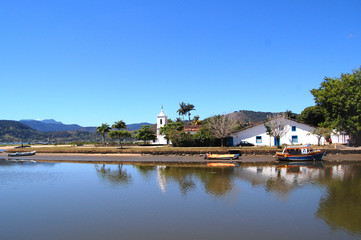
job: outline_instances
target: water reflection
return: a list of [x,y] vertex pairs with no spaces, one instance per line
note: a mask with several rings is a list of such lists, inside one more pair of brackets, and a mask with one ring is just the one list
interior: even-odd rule
[[345,229],[353,233],[361,234],[361,165],[355,166],[347,165],[349,166],[335,166],[326,169],[327,175],[319,179],[320,184],[324,185],[327,190],[327,194],[321,198],[318,210],[315,215],[323,220],[334,229],[340,228]]
[[313,162],[311,163],[292,163],[279,165],[230,168],[181,167],[169,166],[162,166],[146,167],[138,166],[136,167],[141,174],[150,176],[151,172],[156,172],[160,188],[165,192],[169,183],[176,182],[182,195],[186,195],[197,188],[197,183],[201,184],[206,194],[217,198],[222,197],[230,193],[234,187],[236,179],[241,179],[249,183],[253,186],[259,186],[264,188],[268,192],[275,193],[277,197],[286,198],[295,191],[308,185],[323,188],[325,193],[320,200],[316,216],[324,221],[333,228],[342,228],[353,233],[360,234],[361,230],[361,165],[344,165],[324,166],[322,162]]
[[100,166],[96,164],[95,167],[97,173],[101,178],[101,179],[105,180],[113,185],[123,184],[131,184],[132,182],[132,178],[130,174],[128,174],[126,169],[123,169],[123,165],[122,164],[118,165],[114,170],[114,166],[111,165],[106,167],[105,163],[100,168]]
[[[361,164],[324,165],[320,162],[304,164],[296,163],[273,165],[230,168],[210,168],[202,165],[191,167],[144,165],[124,165],[45,163],[14,163],[0,159],[0,191],[6,192],[6,198],[2,198],[2,206],[11,206],[3,209],[6,220],[1,225],[14,228],[18,222],[32,223],[33,207],[30,203],[39,203],[37,210],[46,215],[45,219],[55,219],[58,224],[73,220],[72,224],[62,227],[66,230],[70,225],[80,229],[98,229],[90,227],[103,222],[102,227],[117,234],[119,227],[111,224],[118,222],[126,226],[122,231],[126,231],[137,225],[147,226],[151,229],[177,231],[174,226],[181,226],[178,233],[195,226],[194,232],[199,231],[199,222],[206,222],[204,232],[213,235],[219,233],[219,219],[225,222],[222,228],[227,227],[228,239],[233,239],[242,234],[249,232],[257,233],[258,226],[267,227],[269,232],[276,231],[289,236],[301,226],[307,229],[309,234],[330,234],[328,225],[335,230],[331,234],[340,238],[351,235],[361,237]],[[237,195],[237,201],[230,204],[226,200],[238,193],[235,189],[242,189],[242,194]],[[128,186],[123,189],[105,188],[109,184],[113,186]],[[89,198],[94,189],[101,193]],[[279,226],[282,221],[287,227]],[[103,219],[95,223],[94,219]],[[44,220],[42,224],[46,225],[48,221]],[[247,231],[255,225],[255,229]],[[99,205],[100,201],[107,204]],[[148,223],[154,221],[154,226]],[[55,166],[50,168],[42,166]],[[47,196],[46,200],[41,196]]]
[[237,173],[237,177],[238,177],[249,182],[254,186],[263,186],[266,191],[275,193],[279,197],[284,198],[288,198],[291,192],[308,184],[314,183],[319,176],[323,175],[324,167],[323,162],[313,162],[309,163],[291,163],[268,166],[261,166],[247,167],[241,168]]

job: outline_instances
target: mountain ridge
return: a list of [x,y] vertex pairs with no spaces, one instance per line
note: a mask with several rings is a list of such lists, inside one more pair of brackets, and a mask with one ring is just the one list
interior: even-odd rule
[[[83,127],[77,124],[63,124],[62,122],[54,120],[55,119],[36,120],[30,119],[26,119],[18,121],[30,127],[35,130],[42,132],[49,132],[70,131],[79,131],[92,132],[92,133],[96,132],[96,127]],[[145,122],[141,122],[143,123],[139,123],[129,124],[127,126],[127,130],[131,131],[138,130],[143,125],[153,125],[153,124]]]

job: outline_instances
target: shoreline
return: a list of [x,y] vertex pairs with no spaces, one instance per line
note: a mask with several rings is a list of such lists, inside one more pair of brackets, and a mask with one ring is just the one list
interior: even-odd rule
[[[87,163],[118,164],[165,164],[182,165],[203,164],[211,162],[235,162],[242,166],[243,165],[275,165],[291,163],[290,161],[279,161],[270,155],[242,155],[238,160],[205,160],[202,154],[194,155],[159,155],[143,154],[135,153],[137,154],[110,153],[104,154],[68,153],[38,153],[34,156],[20,157],[7,157],[7,153],[3,154],[0,154],[1,159],[20,161],[34,160],[38,162],[56,162],[79,163]],[[327,154],[322,161],[315,161],[318,162],[322,162],[328,164],[361,163],[361,154]],[[312,163],[314,161],[306,161]]]

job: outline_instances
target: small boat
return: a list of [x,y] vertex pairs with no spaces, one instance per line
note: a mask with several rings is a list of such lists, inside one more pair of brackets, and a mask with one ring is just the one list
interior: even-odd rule
[[235,163],[226,163],[214,162],[210,162],[205,164],[207,165],[205,166],[210,167],[239,167],[239,164]]
[[312,150],[310,144],[309,145],[297,146],[289,146],[284,148],[282,152],[276,152],[275,156],[278,160],[295,161],[307,161],[322,160],[322,159],[326,152],[321,150]]
[[206,154],[204,155],[204,159],[224,159],[228,160],[232,159],[235,160],[233,159],[238,159],[241,154],[239,153],[230,153],[226,154]]
[[23,156],[29,156],[34,155],[36,154],[36,150],[29,152],[20,152],[12,153],[8,153],[8,157],[12,157]]

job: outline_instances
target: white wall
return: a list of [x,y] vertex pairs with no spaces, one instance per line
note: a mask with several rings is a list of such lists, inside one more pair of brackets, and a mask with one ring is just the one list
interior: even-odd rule
[[[292,145],[292,136],[297,136],[298,142],[293,144],[310,144],[317,145],[318,143],[317,136],[311,134],[315,128],[292,120],[287,119],[283,119],[285,126],[286,124],[287,132],[280,140],[280,145],[285,144]],[[263,123],[250,128],[244,130],[237,133],[233,134],[233,145],[236,145],[240,143],[240,141],[246,141],[251,143],[257,146],[274,146],[274,137],[270,137],[270,136],[266,134],[266,129]],[[257,143],[256,139],[257,135],[261,137],[261,142]],[[296,131],[292,131],[292,126],[296,127]],[[320,142],[322,145],[324,142],[323,137]],[[277,121],[278,119],[273,120]]]

